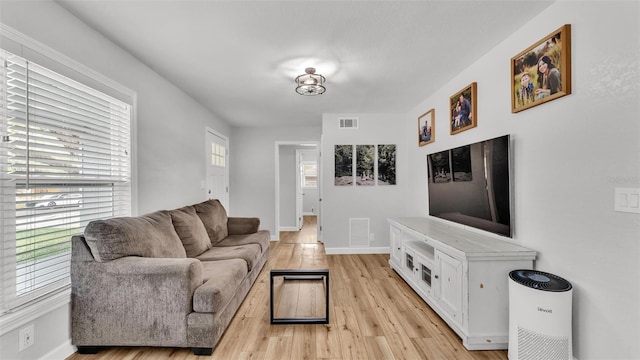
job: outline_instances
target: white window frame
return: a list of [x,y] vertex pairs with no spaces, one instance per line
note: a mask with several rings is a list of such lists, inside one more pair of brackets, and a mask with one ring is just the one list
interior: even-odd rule
[[[137,165],[136,160],[137,148],[136,137],[137,111],[137,94],[133,91],[118,83],[39,42],[5,25],[0,22],[0,34],[2,38],[2,48],[28,59],[32,56],[37,57],[39,63],[46,67],[56,70],[66,69],[60,73],[69,78],[83,83],[87,82],[90,87],[97,85],[98,90],[116,97],[130,105],[131,109],[130,126],[130,214],[136,214],[138,209],[137,198]],[[30,301],[12,309],[8,312],[0,313],[0,336],[15,330],[24,324],[56,309],[70,303],[70,284],[61,290]],[[1,252],[0,256],[5,256]]]

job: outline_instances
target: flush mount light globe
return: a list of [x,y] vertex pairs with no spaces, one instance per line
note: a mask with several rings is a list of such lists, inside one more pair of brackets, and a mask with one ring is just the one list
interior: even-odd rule
[[305,69],[305,74],[298,76],[295,80],[297,84],[296,91],[298,94],[307,96],[323,94],[327,89],[322,85],[325,81],[325,77],[319,74],[315,74],[315,68],[310,67]]

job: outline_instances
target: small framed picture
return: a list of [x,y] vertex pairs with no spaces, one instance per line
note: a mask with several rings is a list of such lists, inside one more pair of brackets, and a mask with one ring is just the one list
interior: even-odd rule
[[561,27],[521,52],[511,59],[511,94],[512,114],[564,96],[571,93],[571,52],[570,25],[566,24]]
[[426,145],[435,141],[435,110],[433,108],[418,117],[418,145],[422,146]]
[[477,89],[477,83],[475,81],[469,85],[450,97],[450,131],[451,135],[468,130],[477,126],[477,97],[476,93]]

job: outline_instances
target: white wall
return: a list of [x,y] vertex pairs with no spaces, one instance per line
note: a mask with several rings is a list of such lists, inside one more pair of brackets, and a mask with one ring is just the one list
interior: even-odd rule
[[318,211],[319,201],[318,202],[319,197],[319,193],[317,188],[306,188],[302,190],[304,195],[303,198],[303,215],[317,215]]
[[[163,208],[168,209],[206,199],[204,190],[200,188],[201,181],[205,179],[205,126],[210,127],[223,134],[229,134],[230,130],[227,124],[213,115],[183,92],[130,55],[91,29],[52,1],[38,2],[31,1],[11,2],[1,1],[0,22],[137,92],[137,151],[133,155],[137,157],[138,203],[138,212],[143,213]],[[59,347],[54,345],[68,345],[61,352],[69,351],[69,324],[70,318],[68,306],[62,306],[36,319],[28,319],[35,324],[35,345],[18,354],[17,345],[17,329],[0,337],[3,359],[34,359],[42,357]]]
[[269,230],[273,240],[279,236],[275,232],[275,147],[277,141],[320,141],[321,127],[284,127],[272,128],[262,127],[256,128],[248,127],[246,128],[233,128],[230,139],[230,180],[230,193],[232,216],[240,216],[259,217],[261,221],[261,228]]
[[[538,252],[536,268],[562,276],[574,285],[573,316],[574,356],[580,359],[637,359],[640,352],[640,215],[614,212],[614,187],[640,187],[640,130],[639,83],[640,6],[638,2],[586,2],[557,2],[505,40],[409,112],[406,122],[407,139],[415,138],[417,117],[431,107],[436,109],[436,142],[422,148],[410,142],[408,154],[408,178],[410,191],[404,194],[405,214],[411,216],[426,216],[427,202],[414,199],[427,199],[425,154],[504,134],[512,134],[514,154],[515,242]],[[572,26],[572,56],[573,94],[515,114],[510,113],[510,58],[566,23]],[[478,127],[452,136],[448,132],[448,100],[450,96],[473,81],[478,83]]]
[[[401,155],[407,150],[405,131],[400,125],[407,116],[403,114],[323,114],[322,147],[322,191],[321,218],[323,230],[322,239],[328,253],[364,253],[367,249],[351,249],[349,242],[349,218],[370,218],[370,233],[374,233],[374,241],[369,244],[374,252],[389,251],[389,228],[386,219],[390,217],[396,217],[404,211],[403,197],[407,179],[405,156]],[[387,186],[334,186],[335,167],[334,150],[335,145],[380,145],[383,144],[397,144],[397,185]],[[338,129],[339,118],[346,116],[359,118],[359,129]]]

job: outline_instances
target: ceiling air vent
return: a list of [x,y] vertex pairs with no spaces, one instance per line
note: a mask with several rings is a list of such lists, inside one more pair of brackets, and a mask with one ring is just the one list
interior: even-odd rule
[[339,128],[342,129],[357,129],[358,127],[358,118],[340,118],[339,121]]

